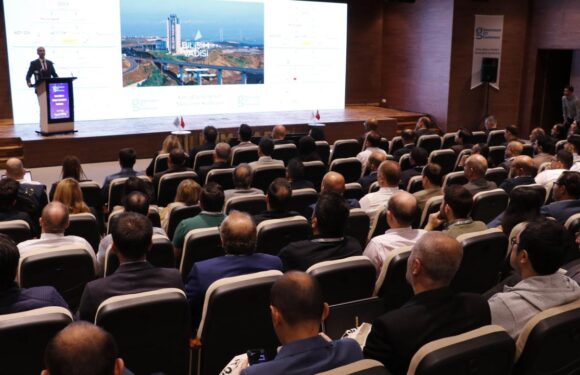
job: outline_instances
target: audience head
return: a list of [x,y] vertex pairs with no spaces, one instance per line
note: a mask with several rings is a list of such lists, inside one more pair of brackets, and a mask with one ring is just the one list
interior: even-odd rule
[[229,144],[222,142],[216,145],[214,149],[214,161],[216,161],[227,162],[230,156],[230,154],[231,148]]
[[381,141],[381,137],[379,133],[375,131],[371,131],[367,134],[366,139],[366,147],[370,147],[377,148],[380,146]]
[[308,135],[314,139],[316,141],[324,141],[325,139],[325,137],[323,127],[319,126],[315,126],[310,128],[309,133]]
[[443,219],[449,222],[458,219],[464,219],[468,218],[473,206],[473,196],[471,192],[461,185],[451,185],[445,188],[443,202],[441,206],[440,213]]
[[233,174],[233,181],[235,189],[250,189],[252,182],[252,170],[250,166],[246,163],[242,163],[235,167]]
[[416,294],[428,290],[449,286],[459,268],[463,255],[463,249],[460,243],[455,239],[440,232],[428,232],[417,241],[413,247],[407,263],[407,268],[406,277]]
[[326,173],[323,178],[321,185],[321,192],[334,192],[342,196],[344,192],[345,188],[345,180],[342,174],[335,172],[330,171]]
[[350,211],[348,206],[342,196],[334,192],[323,192],[320,196],[315,208],[314,214],[312,221],[313,231],[324,238],[334,238],[343,236]]
[[291,186],[288,180],[284,178],[276,178],[269,186],[266,199],[268,204],[268,210],[273,211],[285,211],[289,209],[291,201],[292,195],[292,191]]
[[273,128],[272,133],[272,138],[275,140],[283,140],[285,137],[287,133],[287,131],[284,125],[277,125]]
[[429,155],[428,151],[421,147],[415,147],[410,153],[410,161],[413,166],[424,166],[426,165],[428,161]]
[[187,179],[180,182],[178,186],[175,198],[175,202],[179,202],[183,203],[187,206],[194,205],[198,203],[201,190],[201,186],[195,181],[191,179]]
[[536,145],[536,149],[538,153],[546,153],[552,155],[556,154],[555,153],[555,144],[552,138],[546,135],[540,135],[537,139]]
[[555,183],[552,190],[553,194],[553,198],[555,201],[568,200],[575,200],[580,199],[580,173],[572,171],[564,171],[559,177]]
[[440,187],[442,184],[443,177],[442,173],[442,169],[440,165],[433,163],[428,163],[423,169],[422,173],[423,179],[422,177],[423,186],[426,190],[428,187]]
[[6,162],[6,177],[8,177],[18,181],[24,177],[26,171],[25,171],[23,163],[20,159],[16,158],[9,158]]
[[288,180],[293,181],[291,182],[304,180],[305,170],[303,163],[298,159],[294,158],[289,161],[287,168],[287,176]]
[[487,160],[487,159],[489,156],[489,146],[485,143],[477,143],[479,144],[474,144],[472,148],[472,154],[478,154],[482,156]]
[[367,132],[376,131],[374,132],[378,131],[378,125],[379,123],[377,119],[375,118],[369,118],[371,119],[367,119],[364,123],[365,129]]
[[406,129],[401,134],[402,139],[405,145],[409,144],[413,144],[415,141],[415,135],[413,131],[414,130]]
[[249,142],[251,139],[253,132],[252,133],[252,128],[247,124],[241,124],[238,131],[238,134],[241,142]]
[[0,179],[0,211],[7,211],[13,208],[16,202],[18,195],[19,186],[20,186],[19,182],[9,177],[4,177],[6,178]]
[[376,171],[377,171],[380,165],[383,161],[387,160],[387,156],[382,152],[377,151],[373,151],[369,156],[367,163],[367,167],[371,172]]
[[544,129],[540,127],[535,127],[531,132],[529,138],[532,143],[534,143],[537,141],[538,137],[543,135],[544,136],[546,135]]
[[0,291],[5,290],[13,286],[14,286],[20,257],[19,251],[13,240],[7,234],[0,234]]
[[497,129],[498,124],[497,119],[493,116],[489,116],[485,119],[484,124],[484,126],[487,131],[489,131]]
[[135,176],[132,176],[126,179],[124,183],[123,194],[123,199],[133,191],[137,191],[141,192],[147,196],[150,201],[153,194],[153,187],[151,182]]
[[506,141],[509,142],[515,141],[519,139],[519,129],[514,125],[510,125],[506,127],[504,135]]
[[71,178],[65,178],[58,183],[54,194],[53,201],[57,201],[63,203],[68,209],[70,214],[89,212],[90,210],[83,200],[83,195],[78,181]]
[[304,136],[299,139],[298,148],[298,154],[301,156],[308,156],[313,154],[316,153],[316,144],[314,138],[310,136]]
[[523,145],[521,142],[517,141],[510,141],[507,146],[506,149],[505,154],[506,158],[509,158],[517,156],[522,154],[523,152]]
[[217,139],[218,134],[217,129],[213,126],[207,126],[203,128],[203,133],[205,141],[209,143],[215,143]]
[[42,211],[42,215],[40,219],[40,224],[42,229],[42,233],[48,233],[59,234],[63,233],[69,225],[69,211],[67,207],[59,201],[54,201],[47,204]]
[[537,172],[535,165],[532,158],[526,155],[520,155],[515,157],[511,164],[512,175],[513,177],[520,176],[534,176]]
[[274,143],[272,139],[268,137],[262,137],[259,144],[259,154],[262,156],[271,156],[273,152],[274,148]]
[[396,161],[386,160],[379,165],[378,175],[377,179],[380,187],[398,187],[401,175],[400,165]]
[[561,150],[556,153],[556,158],[551,164],[551,168],[554,169],[569,169],[572,167],[573,163],[573,155],[569,152],[565,150]]
[[509,236],[513,228],[519,223],[537,219],[540,215],[540,209],[544,202],[545,195],[533,188],[522,186],[513,189],[510,193],[510,199],[501,221],[501,228],[504,233]]
[[144,260],[147,252],[151,246],[152,240],[153,230],[151,222],[145,215],[133,212],[123,212],[116,217],[112,224],[111,233],[113,240],[113,247],[118,255],[121,262],[136,261]]
[[572,85],[568,85],[564,87],[564,91],[562,92],[565,94],[563,95],[568,97],[573,95],[574,93],[574,87]]
[[209,182],[201,189],[200,200],[200,206],[202,210],[210,212],[221,212],[223,208],[224,202],[224,195],[223,190],[220,185],[214,182]]
[[58,333],[48,344],[45,350],[44,360],[46,369],[42,371],[42,375],[119,375],[123,373],[124,363],[119,354],[117,346],[112,336],[104,330],[97,326],[83,321],[79,321],[70,324]]
[[551,130],[551,135],[554,139],[559,140],[561,140],[566,139],[567,133],[565,125],[560,123],[554,124]]
[[136,161],[137,156],[135,150],[132,148],[124,148],[119,151],[119,153],[118,157],[121,168],[133,168],[134,165]]
[[468,180],[470,181],[484,177],[488,167],[488,164],[486,158],[479,154],[474,154],[469,157],[466,161],[464,168],[464,173]]
[[422,129],[429,129],[431,125],[432,122],[430,118],[425,116],[421,117],[420,117],[417,122],[415,128],[415,130]]
[[387,207],[387,221],[390,228],[403,228],[410,227],[418,215],[417,199],[411,194],[405,191],[401,191],[396,193],[389,199]]
[[463,128],[462,128],[457,131],[455,138],[455,143],[459,144],[460,145],[468,145],[472,144],[473,135],[471,131],[467,129]]
[[183,149],[176,148],[172,150],[171,150],[169,154],[169,158],[168,161],[171,166],[184,166],[187,159],[187,155],[185,153]]
[[177,135],[169,134],[164,140],[162,144],[162,148],[160,153],[169,153],[174,149],[182,149],[182,146]]
[[141,214],[147,216],[149,212],[149,204],[148,197],[144,194],[138,191],[134,191],[127,196],[124,200],[124,204],[123,204],[125,212],[133,212]]
[[237,255],[249,255],[254,253],[256,245],[256,227],[251,217],[246,213],[236,211],[232,211],[224,220],[220,227],[220,233],[222,246],[226,254]]
[[75,156],[68,155],[62,160],[61,179],[72,178],[78,181],[80,181],[87,178],[83,170],[79,159]]
[[578,134],[571,134],[567,139],[567,141],[564,149],[568,151],[573,154],[579,154],[580,152],[580,135]]

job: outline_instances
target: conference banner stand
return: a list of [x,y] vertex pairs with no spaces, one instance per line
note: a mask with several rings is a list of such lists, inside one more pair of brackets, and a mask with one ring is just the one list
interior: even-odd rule
[[49,78],[40,80],[36,88],[40,109],[40,131],[35,132],[45,136],[53,135],[75,133],[74,124],[73,82],[77,77]]

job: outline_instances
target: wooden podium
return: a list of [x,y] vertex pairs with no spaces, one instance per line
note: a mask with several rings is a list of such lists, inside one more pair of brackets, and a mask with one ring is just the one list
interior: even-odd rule
[[42,79],[37,82],[36,91],[38,97],[40,109],[40,131],[36,132],[43,135],[74,133],[74,109],[73,82],[77,77],[61,77],[56,78],[46,78]]

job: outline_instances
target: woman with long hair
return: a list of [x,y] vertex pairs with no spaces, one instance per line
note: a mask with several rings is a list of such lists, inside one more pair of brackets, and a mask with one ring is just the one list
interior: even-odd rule
[[163,154],[170,153],[174,149],[183,149],[181,143],[176,135],[170,134],[164,140],[160,151],[156,152],[146,170],[146,175],[153,178],[154,166],[155,160],[158,155]]
[[52,184],[49,194],[51,201],[54,195],[57,184],[62,180],[67,178],[71,178],[79,182],[84,181],[89,181],[83,169],[80,161],[77,156],[69,155],[64,157],[61,168],[60,176],[60,180]]
[[78,181],[72,178],[65,178],[59,182],[56,188],[53,200],[63,203],[68,209],[70,214],[87,213],[91,212],[90,208],[84,203],[82,192]]
[[201,187],[198,183],[191,179],[187,179],[180,182],[178,186],[174,202],[170,203],[164,208],[160,212],[160,216],[162,227],[167,232],[169,222],[169,218],[172,210],[177,207],[189,206],[198,204],[199,198],[201,191]]

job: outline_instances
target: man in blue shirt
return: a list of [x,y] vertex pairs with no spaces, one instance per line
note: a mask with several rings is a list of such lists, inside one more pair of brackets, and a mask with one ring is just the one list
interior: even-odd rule
[[102,187],[102,195],[106,202],[108,198],[109,188],[111,181],[117,178],[128,177],[143,175],[143,173],[135,171],[133,167],[136,161],[136,153],[134,149],[130,148],[124,148],[119,151],[119,159],[118,159],[121,169],[120,171],[114,174],[107,176],[104,181]]

